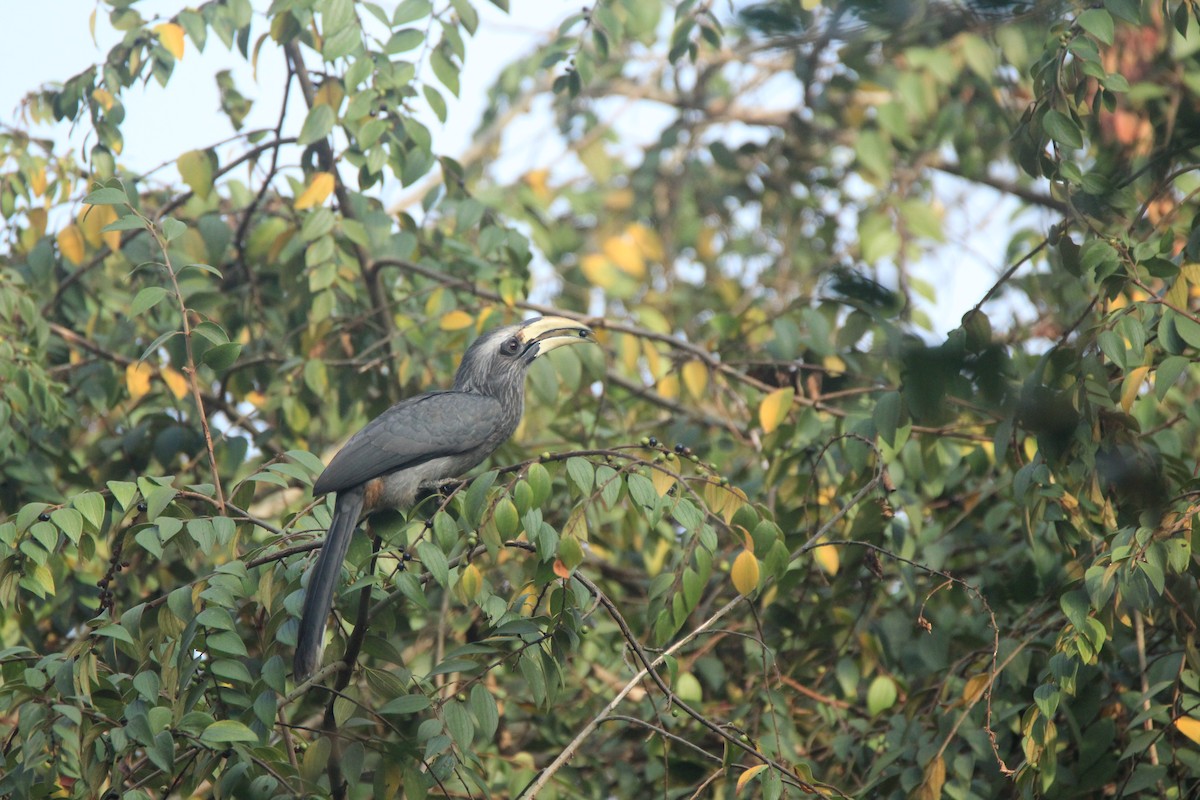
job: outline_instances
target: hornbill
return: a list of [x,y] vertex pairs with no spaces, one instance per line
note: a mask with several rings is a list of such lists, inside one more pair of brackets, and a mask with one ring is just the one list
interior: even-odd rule
[[331,525],[308,581],[293,664],[295,681],[301,682],[315,671],[321,659],[325,627],[351,537],[361,518],[377,510],[411,506],[422,485],[460,476],[484,460],[513,434],[523,414],[525,373],[538,356],[564,345],[597,340],[587,326],[565,317],[547,316],[492,330],[478,337],[464,354],[451,390],[430,392],[398,402],[354,434],[318,478],[313,487],[314,496],[337,493]]

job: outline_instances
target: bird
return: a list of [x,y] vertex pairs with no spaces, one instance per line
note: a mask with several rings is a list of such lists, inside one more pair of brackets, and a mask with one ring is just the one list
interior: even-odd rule
[[337,494],[329,531],[308,577],[293,663],[294,678],[299,683],[315,672],[322,658],[326,623],[352,536],[361,519],[378,510],[411,507],[423,485],[459,477],[483,461],[512,435],[523,416],[525,375],[537,357],[562,346],[597,341],[591,327],[562,316],[544,316],[491,330],[477,337],[464,354],[450,390],[432,391],[402,400],[377,416],[351,437],[316,479],[313,495]]

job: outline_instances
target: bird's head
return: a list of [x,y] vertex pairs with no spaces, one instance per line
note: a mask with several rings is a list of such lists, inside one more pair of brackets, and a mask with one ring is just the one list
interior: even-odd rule
[[564,317],[548,316],[528,320],[522,323],[494,329],[478,337],[465,354],[455,377],[455,390],[492,394],[522,385],[526,371],[538,356],[565,345],[597,341],[594,332],[582,323]]

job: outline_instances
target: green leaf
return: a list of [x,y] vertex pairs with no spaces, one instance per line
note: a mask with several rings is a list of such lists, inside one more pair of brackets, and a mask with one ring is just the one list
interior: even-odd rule
[[408,715],[422,711],[430,707],[431,701],[427,696],[420,694],[410,694],[397,697],[389,701],[378,709],[380,714]]
[[436,77],[453,95],[458,96],[460,84],[459,79],[459,68],[453,64],[446,52],[444,47],[439,47],[431,53],[429,63]]
[[332,130],[336,115],[333,109],[327,104],[321,104],[313,107],[309,112],[302,126],[298,141],[299,145],[308,145],[329,135]]
[[437,582],[444,587],[449,586],[449,567],[447,558],[440,548],[431,542],[423,541],[418,544],[416,549],[418,557],[423,567],[428,570]]
[[206,199],[212,191],[216,164],[215,154],[210,150],[193,150],[182,154],[176,161],[177,168],[185,184],[201,199]]
[[1076,21],[1084,30],[1106,45],[1112,45],[1114,41],[1114,22],[1109,12],[1101,8],[1092,8],[1081,13]]
[[384,48],[389,55],[393,55],[413,50],[422,45],[426,39],[423,31],[411,28],[396,31],[389,39]]
[[78,511],[93,530],[97,532],[101,530],[105,513],[105,503],[102,495],[96,492],[86,492],[73,498],[72,505]]
[[164,238],[168,241],[172,241],[185,233],[187,229],[186,225],[173,217],[167,216],[161,220],[160,225]]
[[1200,348],[1200,324],[1191,318],[1177,313],[1174,317],[1175,327],[1178,334],[1189,346],[1196,348]]
[[594,485],[595,471],[591,463],[582,457],[572,457],[567,460],[567,472],[582,494],[586,496],[590,494]]
[[125,642],[131,645],[135,644],[134,640],[128,631],[123,626],[116,624],[107,624],[93,632],[97,636],[102,636]]
[[85,196],[83,200],[84,204],[97,205],[129,205],[129,200],[125,192],[121,189],[106,187],[94,191]]
[[1078,149],[1082,147],[1083,141],[1082,135],[1077,124],[1067,116],[1056,110],[1050,109],[1044,116],[1042,122],[1044,131],[1055,141],[1070,149]]
[[140,315],[155,305],[170,293],[165,288],[156,286],[149,286],[141,289],[135,297],[129,308],[129,315],[135,317]]
[[78,545],[83,529],[83,518],[80,512],[73,508],[58,508],[51,512],[51,519],[74,544]]
[[876,716],[894,705],[897,699],[897,688],[892,678],[884,675],[879,675],[870,684],[867,694],[867,705],[870,715]]
[[201,743],[217,749],[223,749],[222,745],[239,742],[260,742],[260,737],[244,724],[235,720],[218,720],[210,725],[201,733],[200,738]]
[[226,370],[235,363],[243,346],[237,342],[227,342],[227,343],[215,345],[204,352],[201,361],[218,372]]
[[404,0],[396,6],[392,16],[392,26],[396,27],[429,16],[432,11],[432,5],[430,0]]

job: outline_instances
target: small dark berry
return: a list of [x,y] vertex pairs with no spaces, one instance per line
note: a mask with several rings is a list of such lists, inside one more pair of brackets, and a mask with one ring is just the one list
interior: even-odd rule
[[674,452],[681,455],[685,453],[686,448],[681,444],[676,444],[674,447]]
[[147,504],[144,502],[139,502],[137,505],[137,510],[143,513],[147,511]]
[[38,515],[38,520],[44,522],[49,521],[50,517],[48,513],[43,512]]
[[655,437],[651,436],[648,440],[650,447],[658,447],[658,441]]
[[122,562],[121,563],[121,567],[126,569],[130,567],[130,562],[128,561],[124,561]]

